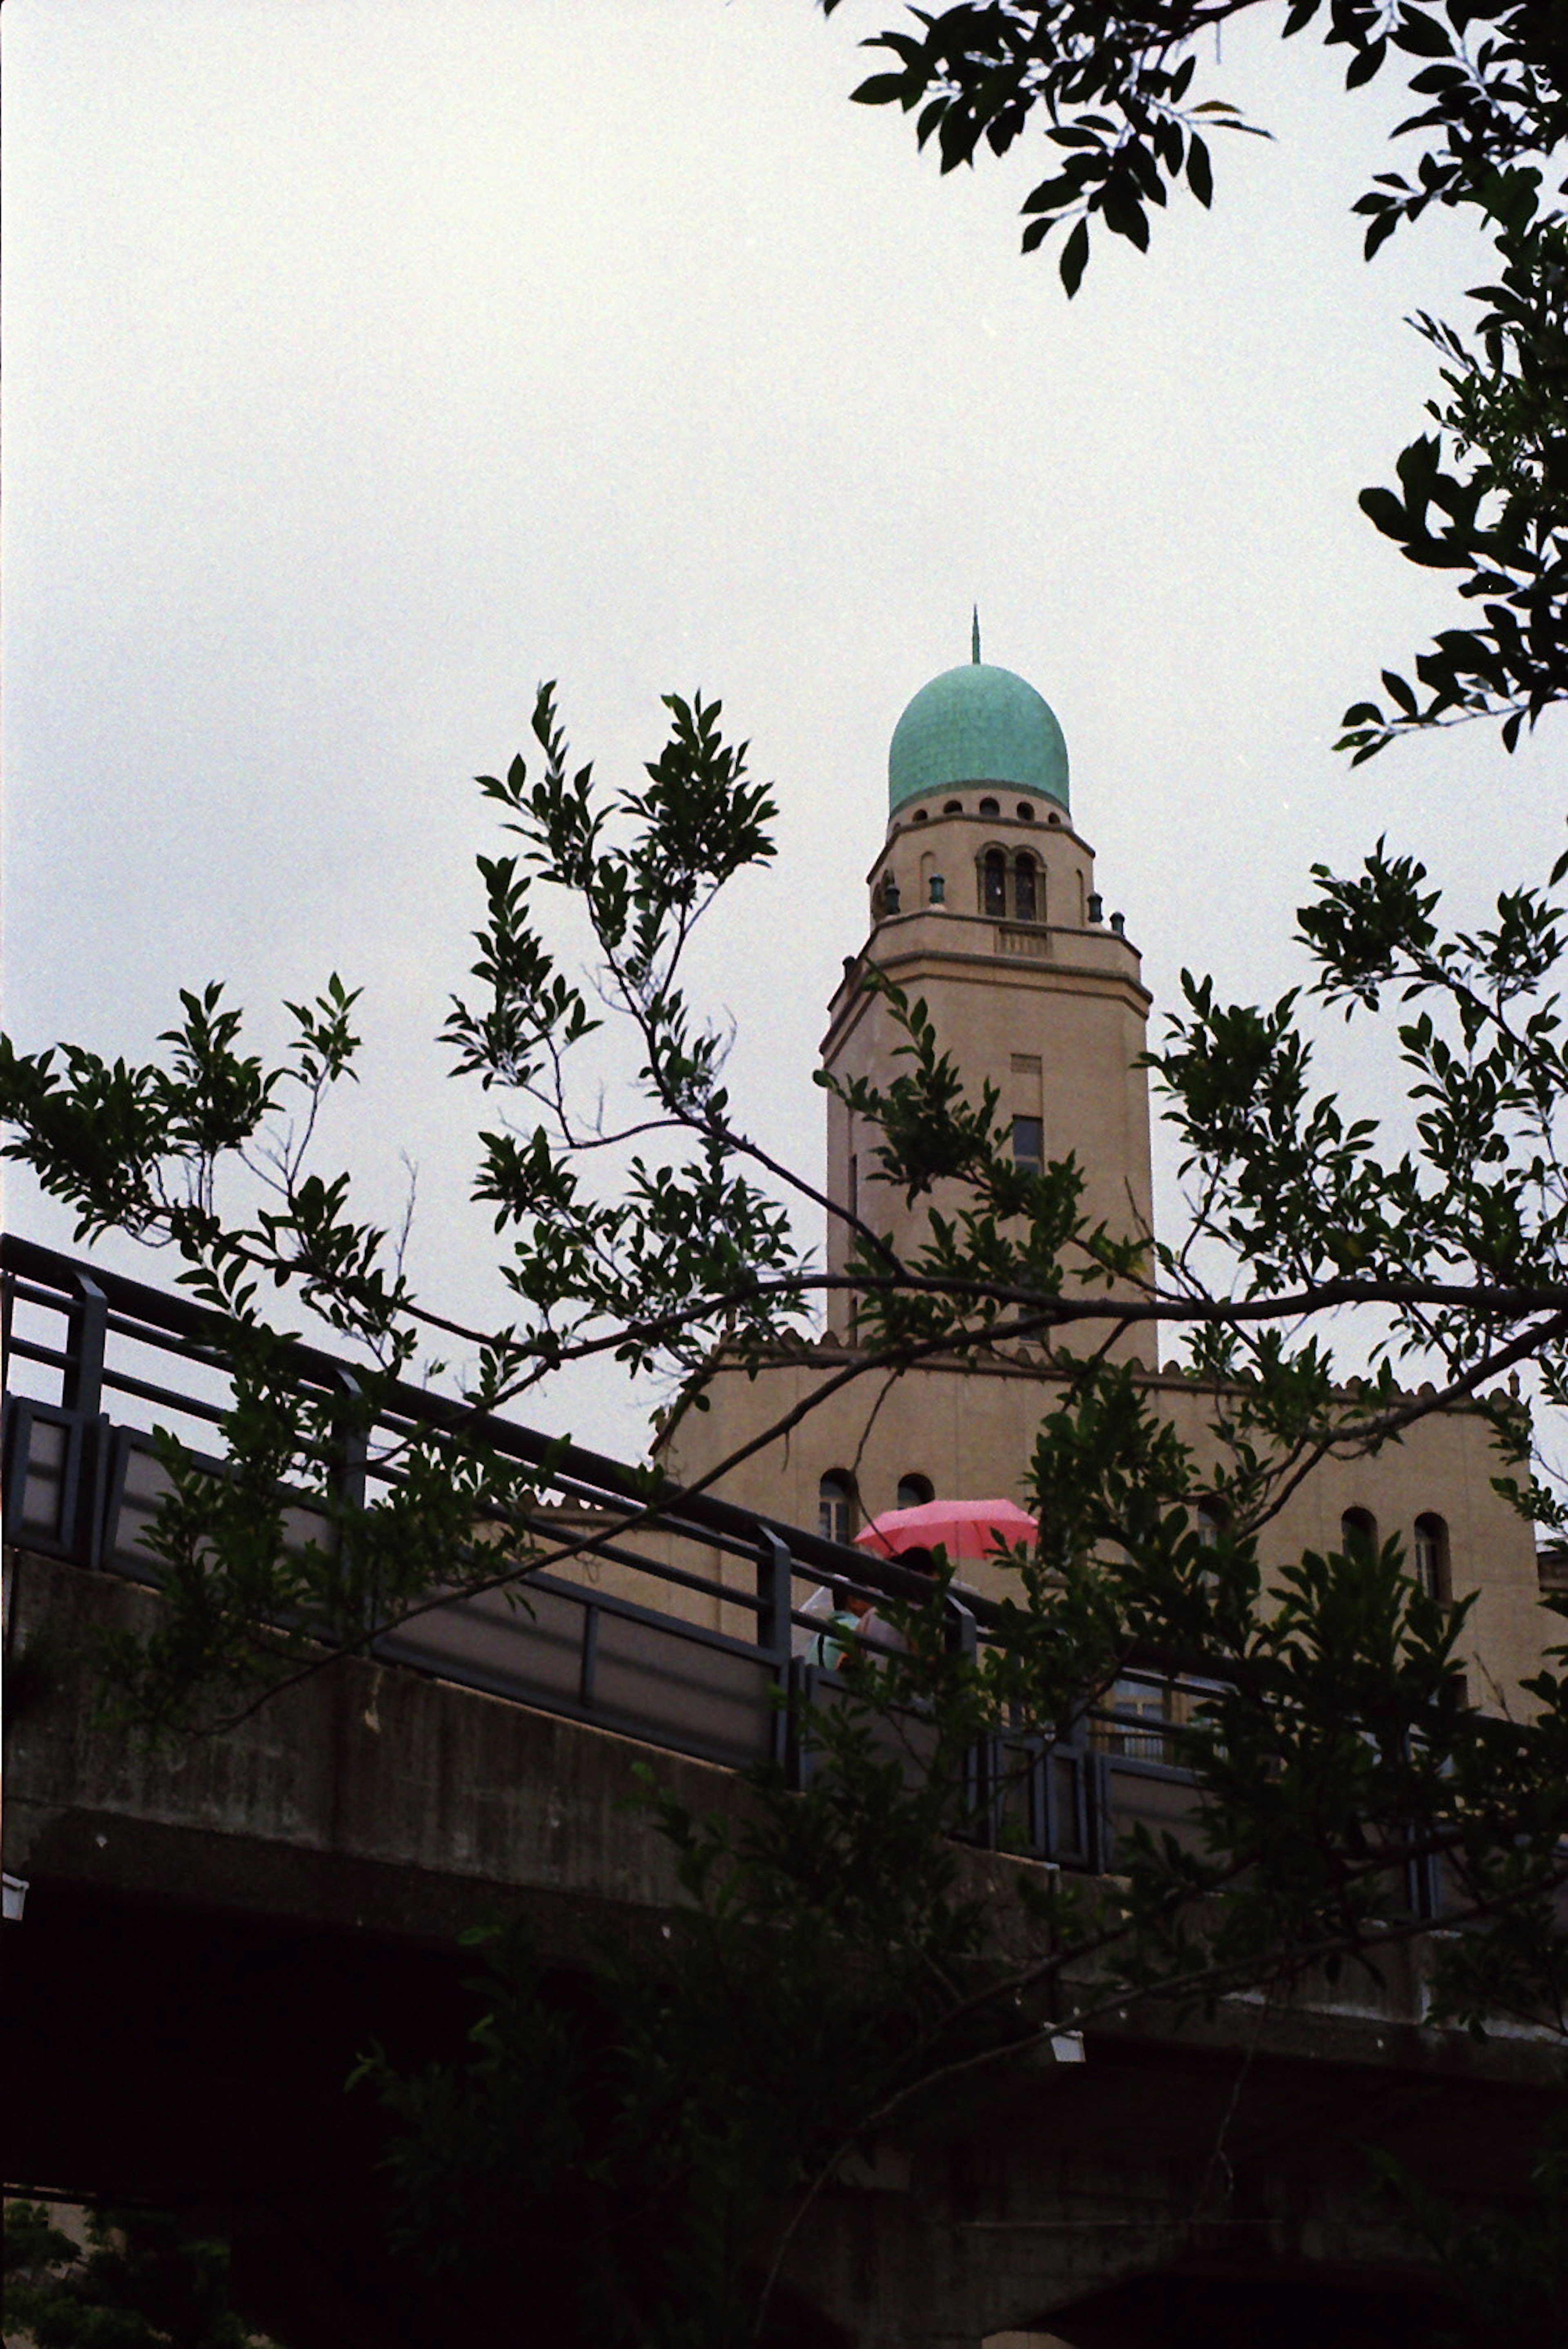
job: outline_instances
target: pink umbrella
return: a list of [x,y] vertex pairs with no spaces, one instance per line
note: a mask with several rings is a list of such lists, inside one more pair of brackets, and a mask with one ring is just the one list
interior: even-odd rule
[[1037,1522],[1012,1501],[1004,1499],[955,1500],[936,1499],[914,1507],[883,1512],[856,1537],[857,1544],[884,1556],[898,1556],[911,1548],[944,1547],[950,1562],[985,1557],[1001,1547],[1036,1539]]

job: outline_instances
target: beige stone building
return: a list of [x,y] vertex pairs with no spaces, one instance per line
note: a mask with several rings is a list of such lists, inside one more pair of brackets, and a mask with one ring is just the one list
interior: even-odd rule
[[[1020,1160],[1078,1158],[1088,1215],[1124,1235],[1152,1228],[1149,1104],[1143,1054],[1150,999],[1119,914],[1105,917],[1093,853],[1070,812],[1067,749],[1050,707],[1023,678],[981,661],[977,630],[971,661],[934,678],[910,701],[891,740],[888,833],[867,875],[869,930],[832,997],[822,1066],[839,1080],[892,1078],[898,1038],[885,999],[867,983],[873,968],[923,1001],[973,1101],[991,1084]],[[1035,1429],[1047,1405],[1045,1358],[1022,1354],[982,1370],[939,1361],[893,1379],[872,1371],[852,1378],[787,1435],[751,1454],[715,1489],[754,1509],[843,1537],[880,1511],[927,1497],[1020,1497]],[[1280,1558],[1341,1546],[1346,1530],[1402,1540],[1407,1556],[1440,1599],[1478,1595],[1469,1634],[1476,1695],[1499,1703],[1539,1661],[1546,1631],[1532,1530],[1491,1488],[1498,1464],[1485,1423],[1474,1412],[1448,1411],[1419,1422],[1374,1458],[1326,1462],[1297,1490],[1269,1529]],[[706,1413],[687,1413],[666,1433],[663,1458],[681,1482],[704,1475],[842,1373],[860,1368],[850,1309],[840,1302],[823,1341],[780,1357],[753,1378],[720,1368]],[[914,1236],[899,1195],[874,1180],[875,1135],[828,1096],[827,1194],[899,1242]],[[1147,1325],[1125,1347],[1199,1458],[1212,1448],[1213,1398],[1158,1362]],[[830,1218],[828,1265],[842,1271],[849,1249],[845,1224]]]

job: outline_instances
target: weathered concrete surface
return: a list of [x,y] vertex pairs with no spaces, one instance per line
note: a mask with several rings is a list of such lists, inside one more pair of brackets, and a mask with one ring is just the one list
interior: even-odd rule
[[881,2190],[835,2197],[804,2235],[788,2271],[816,2305],[880,2349],[934,2349],[937,2343],[975,2344],[1002,2329],[1046,2329],[1085,2349],[1237,2342],[1382,2349],[1421,2340],[1438,2286],[1429,2257],[1376,2190],[1366,2149],[1385,2147],[1465,2211],[1519,2186],[1554,2099],[1488,2082],[1324,2057],[1306,2061],[1149,2038],[1090,2036],[1086,2063],[1018,2079],[960,2122],[881,2158]]
[[[528,1900],[539,1929],[579,1947],[587,1921],[666,1910],[676,1895],[671,1852],[632,1809],[632,1764],[646,1750],[610,1733],[399,1670],[348,1659],[274,1698],[236,1728],[153,1754],[95,1721],[90,1653],[106,1628],[147,1628],[157,1601],[122,1580],[28,1557],[15,1558],[6,1641],[16,1692],[8,1714],[4,1865],[15,1876],[136,1894],[152,1886],[182,1900],[337,1927],[450,1941],[487,1901]],[[722,1809],[744,1797],[732,1775],[692,1760],[659,1755],[660,1778],[703,1809]]]
[[[5,1933],[13,2157],[23,2183],[217,2205],[244,2240],[291,2345],[477,2349],[491,2337],[480,2317],[424,2298],[377,2252],[373,2113],[342,2091],[348,2067],[373,2037],[412,2062],[456,2046],[466,2022],[455,1936],[486,1908],[523,1909],[546,1954],[569,1962],[590,1934],[657,1935],[678,1894],[670,1852],[628,1800],[643,1749],[619,1737],[399,1671],[348,1661],[278,1698],[229,1734],[151,1758],[90,1722],[88,1653],[103,1626],[145,1620],[154,1601],[119,1580],[26,1557],[15,1560],[6,1646],[16,1663],[5,1824],[5,1868],[31,1881],[26,1921]],[[787,2262],[801,2316],[780,2338],[950,2349],[1009,2326],[1042,2325],[1088,2349],[1256,2340],[1287,2349],[1302,2311],[1341,2349],[1412,2342],[1427,2269],[1369,2194],[1364,2147],[1384,2145],[1448,2196],[1517,2191],[1557,2087],[1556,2070],[1528,2043],[1471,2043],[1417,2026],[1419,1981],[1409,1960],[1361,2010],[1272,2012],[1242,2002],[1180,2033],[1131,2010],[1091,2032],[1085,2064],[1043,2064],[991,2083],[924,2135],[888,2142],[819,2199]],[[660,1754],[658,1775],[703,1811],[739,1806],[745,1789],[725,1772]],[[966,1855],[1006,1940],[1019,1863]],[[337,2215],[326,2242],[310,2218],[327,2201]]]

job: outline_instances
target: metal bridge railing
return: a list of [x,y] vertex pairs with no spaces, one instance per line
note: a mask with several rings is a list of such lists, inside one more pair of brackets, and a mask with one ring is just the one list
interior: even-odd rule
[[[823,1584],[879,1597],[921,1598],[928,1586],[911,1571],[707,1495],[676,1495],[655,1519],[628,1528],[646,1490],[625,1464],[411,1386],[397,1386],[372,1430],[338,1444],[328,1464],[335,1489],[348,1502],[370,1496],[397,1472],[388,1464],[411,1432],[473,1441],[539,1476],[540,1513],[524,1530],[581,1546],[571,1561],[525,1572],[524,1605],[498,1590],[445,1599],[373,1640],[374,1656],[726,1765],[780,1763],[798,1785],[810,1766],[809,1742],[794,1733],[795,1705],[831,1702],[843,1682],[794,1652],[821,1620],[800,1610]],[[229,1392],[207,1314],[196,1304],[7,1234],[0,1242],[5,1350],[4,1499],[7,1538],[18,1547],[156,1586],[157,1562],[141,1544],[169,1480],[151,1430],[167,1427],[216,1475],[225,1472],[212,1443]],[[1152,1721],[1154,1680],[1139,1694],[1055,1741],[1004,1733],[981,1739],[969,1760],[970,1806],[976,1838],[1078,1870],[1101,1871],[1113,1863],[1116,1826],[1138,1818],[1179,1830],[1193,1783]],[[330,1403],[354,1394],[353,1363],[297,1342],[288,1359],[300,1388]],[[287,1514],[293,1538],[330,1540],[330,1519],[317,1497],[301,1492]],[[948,1599],[950,1635],[965,1645],[986,1639],[988,1609]]]

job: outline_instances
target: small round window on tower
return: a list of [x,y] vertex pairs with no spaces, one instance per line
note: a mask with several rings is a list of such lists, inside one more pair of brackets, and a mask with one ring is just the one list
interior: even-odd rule
[[916,811],[913,817],[913,823],[923,823],[929,820],[929,811],[922,807]]
[[948,815],[961,813],[963,810],[963,805],[961,800],[954,799],[944,802],[942,812]]
[[994,797],[983,797],[979,803],[979,812],[981,816],[997,817],[1000,813],[1000,805]]
[[1016,812],[1019,819],[1027,822],[1033,822],[1035,815],[1035,809],[1033,802],[1023,801],[1018,803]]

